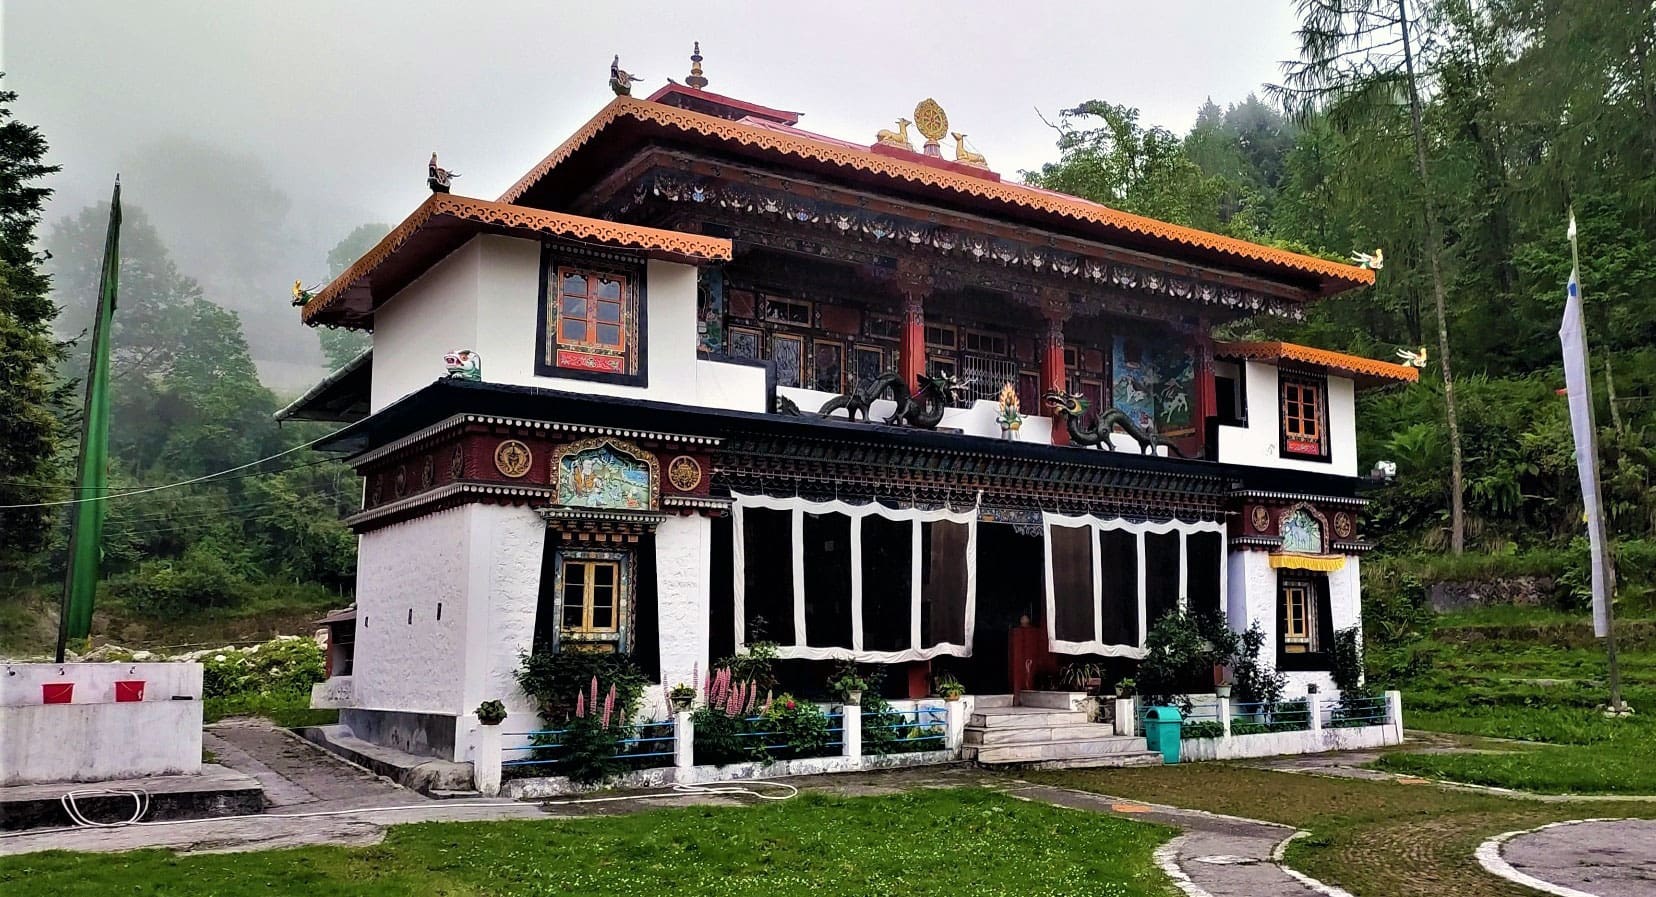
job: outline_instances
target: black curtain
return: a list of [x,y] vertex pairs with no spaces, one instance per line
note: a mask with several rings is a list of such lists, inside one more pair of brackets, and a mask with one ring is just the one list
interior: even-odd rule
[[710,628],[709,655],[710,661],[730,656],[734,653],[734,624],[733,521],[730,516],[719,516],[711,521],[711,543],[709,605],[709,624]]
[[1186,537],[1188,607],[1193,612],[1216,611],[1223,616],[1227,610],[1221,605],[1221,584],[1223,557],[1222,533],[1204,531],[1188,533]]
[[806,644],[817,647],[836,647],[850,649],[852,645],[851,596],[851,519],[843,514],[807,514],[803,518],[803,551],[806,633]]
[[965,643],[967,550],[970,528],[967,524],[944,521],[922,522],[922,648],[946,642],[960,644]]
[[1091,527],[1053,526],[1049,527],[1052,543],[1054,607],[1054,634],[1057,639],[1067,641],[1091,641],[1094,636],[1093,613],[1093,531]]
[[1180,536],[1178,532],[1163,533],[1145,533],[1146,595],[1146,611],[1148,623],[1152,626],[1164,615],[1178,609],[1180,563]]
[[862,519],[863,646],[866,651],[897,651],[911,648],[910,625],[912,606],[912,569],[913,521],[869,516]]
[[792,538],[792,516],[791,511],[749,508],[744,510],[743,532],[744,560],[744,618],[747,643],[768,639],[783,645],[797,644],[793,617]]
[[1103,641],[1108,644],[1139,645],[1138,568],[1138,538],[1136,533],[1120,530],[1101,530],[1099,540],[1102,569],[1102,629]]

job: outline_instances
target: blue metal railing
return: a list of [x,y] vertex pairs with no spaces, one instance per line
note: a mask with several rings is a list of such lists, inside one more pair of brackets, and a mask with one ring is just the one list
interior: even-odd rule
[[[936,746],[941,750],[945,740],[947,709],[940,707],[918,707],[906,710],[891,708],[881,711],[863,711],[861,723],[864,732],[882,730],[902,733],[896,737],[882,739],[888,743],[917,745],[935,742]],[[898,722],[881,722],[892,717],[898,718]],[[871,741],[865,736],[865,743]]]
[[[628,729],[632,734],[618,741],[617,759],[625,761],[649,761],[658,758],[668,758],[668,762],[639,762],[637,768],[670,765],[676,739],[673,719],[633,724]],[[572,730],[563,728],[505,733],[509,737],[521,737],[530,739],[529,744],[502,748],[503,754],[528,753],[527,757],[502,760],[502,767],[554,766],[567,760],[557,754],[566,748],[562,740]]]
[[1381,725],[1390,722],[1390,706],[1386,698],[1382,695],[1353,697],[1345,699],[1330,699],[1320,702],[1319,710],[1324,713],[1325,725],[1336,728]]

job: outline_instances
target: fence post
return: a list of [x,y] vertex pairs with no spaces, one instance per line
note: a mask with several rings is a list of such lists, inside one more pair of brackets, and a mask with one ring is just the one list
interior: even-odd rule
[[1130,737],[1134,735],[1135,725],[1134,727],[1135,702],[1132,697],[1116,697],[1114,708],[1114,730],[1116,735]]
[[1216,712],[1222,727],[1222,738],[1231,738],[1231,699],[1229,695],[1222,695],[1217,697],[1216,706]]
[[945,748],[957,757],[963,744],[963,735],[967,715],[964,709],[964,699],[956,698],[945,703],[946,717]]
[[1401,744],[1404,740],[1404,730],[1401,697],[1400,691],[1394,690],[1389,690],[1384,693],[1387,711],[1387,724],[1392,727],[1392,744]]
[[860,761],[862,756],[861,737],[861,715],[860,701],[854,703],[847,701],[841,705],[842,719],[842,752],[845,757]]
[[502,774],[502,736],[499,724],[491,725],[479,724],[473,754],[474,787],[483,795],[490,797],[498,796],[501,788]]
[[694,728],[691,711],[686,709],[674,711],[674,753],[675,779],[681,783],[687,783],[688,775],[694,764]]
[[1309,731],[1320,734],[1323,728],[1321,708],[1321,695],[1313,691],[1307,693],[1307,702],[1309,714]]

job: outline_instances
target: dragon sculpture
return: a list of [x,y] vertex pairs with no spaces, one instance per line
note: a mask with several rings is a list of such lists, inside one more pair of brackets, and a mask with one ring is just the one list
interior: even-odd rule
[[1181,458],[1189,457],[1175,445],[1163,437],[1146,433],[1124,412],[1113,407],[1101,412],[1097,421],[1092,427],[1085,427],[1082,422],[1087,406],[1086,400],[1079,393],[1069,393],[1059,390],[1049,390],[1043,396],[1045,403],[1055,414],[1064,418],[1072,443],[1081,446],[1102,446],[1113,451],[1108,436],[1115,427],[1119,427],[1140,445],[1141,454],[1153,454],[1156,446],[1164,446],[1173,454]]
[[904,387],[901,377],[895,373],[883,374],[853,390],[829,400],[819,409],[820,416],[827,417],[844,408],[850,420],[855,420],[860,413],[866,422],[872,403],[883,398],[891,398],[896,406],[894,412],[883,421],[888,424],[898,424],[919,429],[935,429],[942,420],[944,412],[958,397],[966,385],[945,371],[934,375],[918,375],[919,389],[911,396]]

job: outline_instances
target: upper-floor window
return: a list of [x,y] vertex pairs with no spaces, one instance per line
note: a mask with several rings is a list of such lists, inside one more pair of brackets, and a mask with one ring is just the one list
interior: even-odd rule
[[641,278],[637,273],[549,261],[545,269],[541,351],[535,370],[538,375],[602,380],[644,386],[643,317],[640,304]]
[[1321,381],[1283,374],[1281,378],[1281,403],[1282,455],[1286,457],[1303,457],[1321,460],[1328,459],[1328,416],[1326,384]]
[[1008,345],[1006,337],[1002,335],[967,329],[964,333],[964,349],[969,352],[1000,356],[1008,355]]

